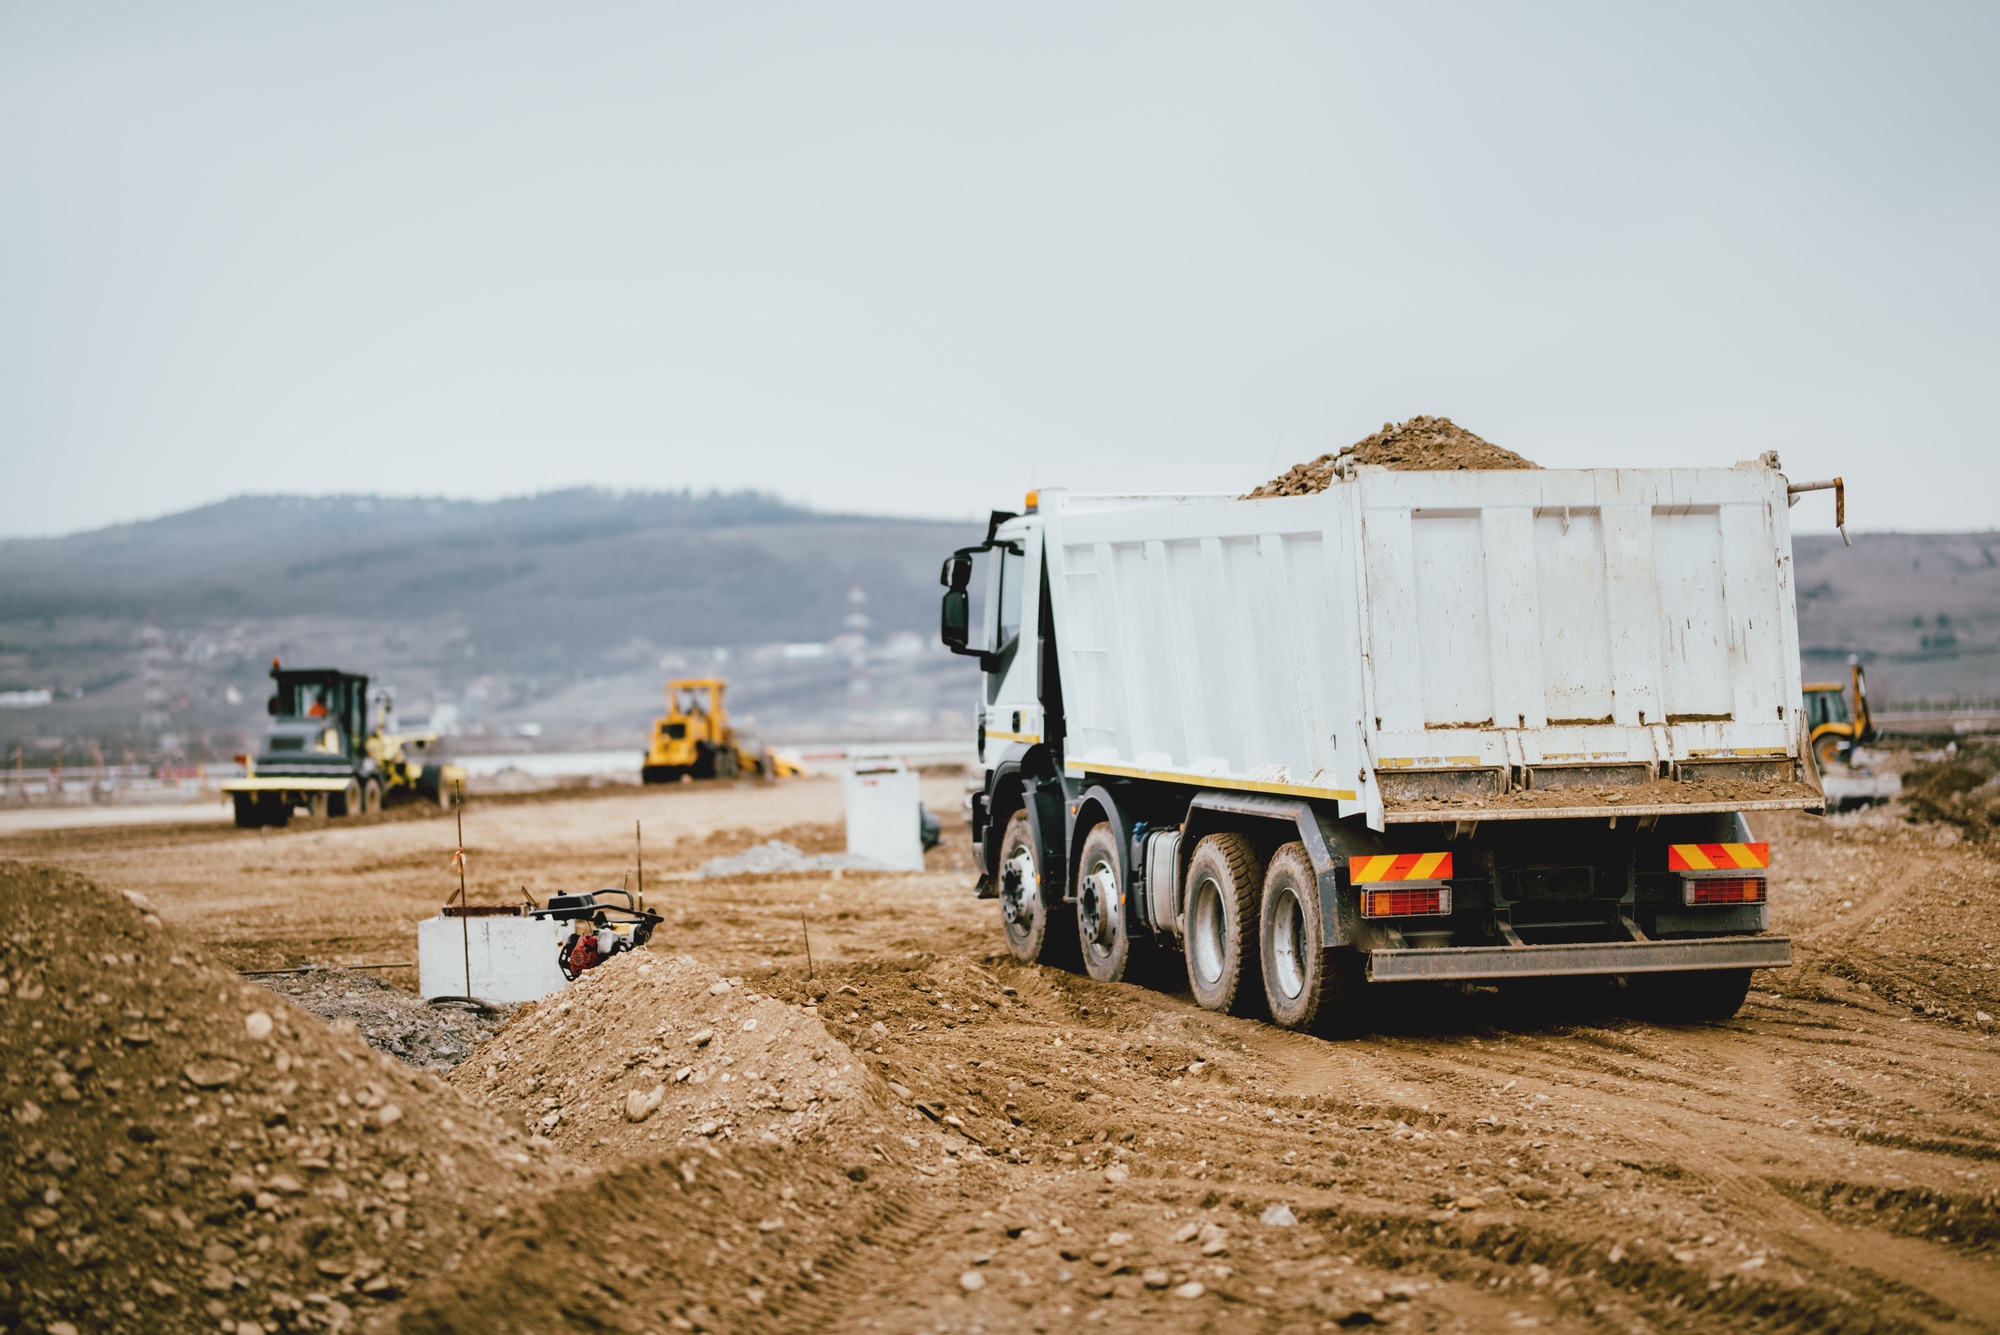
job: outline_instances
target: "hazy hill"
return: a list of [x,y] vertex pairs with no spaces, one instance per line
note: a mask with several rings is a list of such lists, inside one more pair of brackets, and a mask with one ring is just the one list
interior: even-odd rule
[[1841,675],[1848,653],[1859,654],[1868,668],[1872,692],[1890,699],[1963,696],[2000,696],[2000,532],[1959,534],[1854,534],[1851,549],[1836,536],[1801,536],[1794,543],[1802,657],[1808,677]]
[[[394,684],[407,713],[450,701],[502,723],[539,718],[549,703],[561,728],[638,727],[651,710],[663,670],[713,666],[716,646],[731,650],[730,676],[752,673],[743,656],[754,645],[825,641],[843,632],[853,588],[865,593],[866,636],[879,653],[898,633],[934,638],[938,564],[952,548],[980,537],[980,526],[813,513],[760,494],[623,494],[578,490],[490,503],[369,497],[244,497],[151,521],[58,538],[0,542],[0,690],[53,685],[83,697],[34,711],[0,711],[0,738],[129,734],[142,706],[141,636],[149,616],[166,638],[160,657],[177,727],[190,731],[255,725],[270,656],[347,665]],[[849,705],[852,666],[802,662],[781,676],[794,722]],[[897,688],[906,712],[974,691],[962,661],[940,653],[922,658],[950,681]],[[881,692],[857,703],[879,708]]]

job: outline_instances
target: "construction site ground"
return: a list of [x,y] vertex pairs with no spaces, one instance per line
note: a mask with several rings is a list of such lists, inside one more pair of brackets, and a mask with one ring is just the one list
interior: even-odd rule
[[[101,890],[0,863],[13,923],[0,1019],[16,1044],[89,1011],[98,947],[64,940],[67,897],[107,903],[105,970],[211,969],[175,995],[195,1032],[221,1034],[149,1083],[114,1077],[117,1061],[155,1060],[171,1041],[152,1018],[143,1049],[106,1032],[93,1065],[51,1038],[8,1064],[6,1187],[19,1230],[0,1262],[12,1330],[649,1331],[1317,1331],[1385,1324],[1401,1329],[2000,1331],[2000,875],[1990,850],[1890,810],[1756,820],[1773,847],[1773,926],[1796,937],[1796,966],[1762,974],[1737,1020],[1675,1027],[1625,1016],[1609,988],[1388,992],[1373,1036],[1333,1042],[1196,1009],[1170,967],[1151,986],[1107,985],[1005,955],[994,902],[974,899],[960,779],[938,774],[924,788],[946,835],[923,873],[828,872],[694,879],[702,862],[778,837],[812,854],[842,847],[838,782],[702,785],[470,806],[463,826],[475,900],[617,885],[631,873],[633,822],[644,822],[648,900],[666,915],[652,945],[527,1008],[449,1070],[341,1077],[384,1059],[226,971],[412,960],[415,928],[455,887],[449,819],[371,820],[261,832],[194,824],[26,832],[0,841],[0,858],[60,868]],[[266,1137],[181,1152],[153,1178],[126,1165],[226,1108],[238,1100],[289,1098]],[[271,1093],[244,1024],[299,1048],[276,1072],[326,1072],[324,1119],[305,1115],[320,1083]],[[391,1145],[413,1125],[492,1144],[493,1160],[420,1142]],[[411,990],[413,972],[374,975]]]

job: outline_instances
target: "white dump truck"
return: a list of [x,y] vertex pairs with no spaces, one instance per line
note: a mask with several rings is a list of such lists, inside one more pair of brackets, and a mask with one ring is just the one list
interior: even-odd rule
[[1197,1002],[1302,1029],[1355,1030],[1398,984],[1579,976],[1621,978],[1657,1012],[1685,1019],[1723,1019],[1741,1007],[1752,971],[1790,963],[1790,940],[1767,933],[1768,846],[1752,838],[1749,813],[1824,807],[1802,710],[1788,507],[1795,491],[1770,457],[1733,468],[1423,471],[1346,467],[1324,492],[1266,499],[1030,493],[1024,514],[994,513],[984,544],[955,552],[943,566],[942,639],[984,668],[977,737],[985,781],[971,802],[982,895],[998,897],[1007,944],[1018,959],[1076,961],[1096,979],[1120,980],[1149,952],[1180,952]]

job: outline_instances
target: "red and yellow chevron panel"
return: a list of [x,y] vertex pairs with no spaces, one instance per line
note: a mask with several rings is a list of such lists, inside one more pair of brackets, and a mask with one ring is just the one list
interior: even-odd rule
[[1769,843],[1673,844],[1668,849],[1668,868],[1673,871],[1701,871],[1769,868]]
[[1349,863],[1350,882],[1357,885],[1397,881],[1447,880],[1452,876],[1452,854],[1448,852],[1365,856],[1351,859]]

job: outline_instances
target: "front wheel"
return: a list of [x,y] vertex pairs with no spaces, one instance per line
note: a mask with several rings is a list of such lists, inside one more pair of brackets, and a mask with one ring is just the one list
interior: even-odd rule
[[1134,965],[1137,951],[1126,910],[1125,880],[1117,835],[1109,822],[1100,822],[1088,833],[1081,851],[1076,903],[1076,921],[1084,968],[1091,978],[1104,982],[1122,981]]
[[1186,963],[1191,990],[1198,1005],[1214,1011],[1251,1015],[1261,1001],[1258,940],[1263,869],[1253,844],[1241,834],[1207,835],[1196,845],[1187,871],[1186,912]]
[[1039,873],[1039,860],[1027,814],[1024,809],[1015,811],[1008,820],[1000,843],[998,872],[999,890],[998,897],[1004,933],[1011,954],[1023,963],[1052,962],[1060,950],[1061,931],[1055,930],[1048,896],[1044,894]]
[[364,786],[362,793],[362,810],[365,815],[379,812],[382,808],[383,795],[381,787],[376,780],[369,779]]
[[255,796],[249,793],[238,793],[233,795],[234,823],[239,828],[257,828],[263,824],[261,817],[260,804]]

